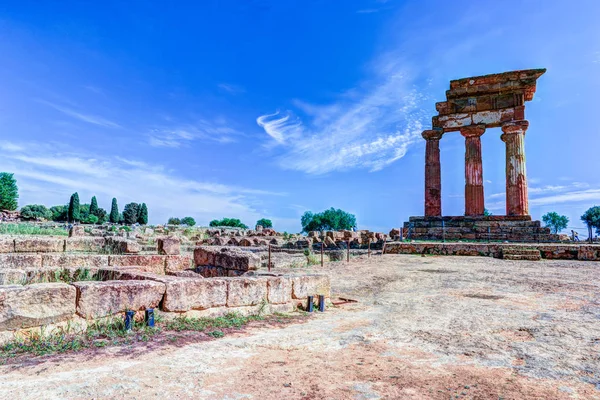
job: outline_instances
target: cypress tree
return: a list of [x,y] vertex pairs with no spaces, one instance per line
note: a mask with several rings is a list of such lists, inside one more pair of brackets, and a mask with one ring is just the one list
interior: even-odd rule
[[0,172],[0,210],[7,210],[12,211],[16,210],[18,205],[17,201],[19,196],[18,193],[18,189],[14,174],[5,172]]
[[109,221],[112,223],[119,223],[120,218],[118,209],[117,200],[118,199],[114,198],[112,200],[111,210],[110,212]]
[[98,207],[97,200],[95,196],[93,196],[91,200],[91,202],[89,212],[90,215],[94,215],[97,216],[98,212]]
[[75,222],[80,220],[80,206],[78,193],[77,192],[73,194],[72,195],[70,199],[68,214],[68,218],[70,222]]
[[142,225],[146,225],[148,222],[148,211],[147,207],[145,203],[142,203],[141,208],[140,206],[139,214],[137,222]]

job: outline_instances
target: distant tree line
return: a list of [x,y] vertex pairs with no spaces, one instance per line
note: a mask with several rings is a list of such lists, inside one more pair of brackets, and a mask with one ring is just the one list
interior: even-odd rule
[[187,217],[179,218],[173,217],[169,218],[167,224],[170,225],[182,225],[191,226],[189,227],[196,225],[196,222],[194,218],[189,216]]

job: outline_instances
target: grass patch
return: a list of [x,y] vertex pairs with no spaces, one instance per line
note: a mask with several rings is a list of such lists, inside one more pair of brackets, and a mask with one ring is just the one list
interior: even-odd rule
[[228,313],[222,316],[218,317],[190,318],[183,316],[178,317],[168,322],[165,327],[167,330],[180,331],[191,331],[204,332],[212,330],[211,333],[216,332],[215,328],[238,328],[238,329],[252,321],[258,321],[264,318],[259,314],[247,316],[243,316],[238,313]]
[[102,277],[97,273],[86,267],[82,268],[76,269],[59,269],[52,271],[42,271],[39,275],[33,274],[21,279],[8,280],[6,284],[30,285],[40,283],[70,283],[82,281],[103,281]]
[[41,235],[64,236],[68,236],[68,232],[66,229],[51,227],[45,227],[32,224],[20,223],[2,223],[0,226],[0,235]]

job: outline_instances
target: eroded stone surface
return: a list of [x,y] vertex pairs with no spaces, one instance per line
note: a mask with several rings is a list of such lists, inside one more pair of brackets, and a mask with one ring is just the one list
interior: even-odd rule
[[99,252],[103,250],[106,244],[105,238],[101,237],[71,237],[66,240],[65,249],[66,252]]
[[227,307],[252,306],[260,304],[267,296],[267,280],[263,278],[232,278],[227,280],[228,286],[227,303]]
[[307,275],[303,276],[296,276],[291,278],[293,286],[292,295],[293,299],[304,299],[311,296],[325,295],[326,298],[330,296],[330,281],[328,276],[322,275]]
[[292,299],[292,280],[288,277],[269,277],[267,281],[267,285],[268,291],[267,295],[268,297],[268,302],[272,304],[282,304],[290,302]]
[[8,268],[11,269],[39,268],[42,268],[42,256],[38,254],[0,254],[0,269]]
[[162,255],[180,255],[180,240],[175,237],[163,237],[157,239],[157,243],[158,253]]
[[28,237],[24,238],[18,237],[14,239],[15,245],[15,252],[39,253],[44,252],[63,252],[65,248],[65,240],[56,238],[31,237],[31,238]]

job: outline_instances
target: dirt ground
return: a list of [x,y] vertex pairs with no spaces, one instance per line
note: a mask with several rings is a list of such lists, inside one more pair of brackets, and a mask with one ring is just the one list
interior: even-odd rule
[[351,298],[359,302],[334,307],[298,322],[279,327],[255,326],[221,339],[174,345],[151,346],[127,352],[122,348],[106,348],[84,353],[47,357],[25,364],[10,364],[0,367],[0,398],[13,400],[29,398],[50,399],[118,398],[219,399],[574,399],[600,399],[600,263],[563,261],[517,262],[477,257],[431,257],[386,255],[313,267],[308,270],[331,275],[333,296]]

